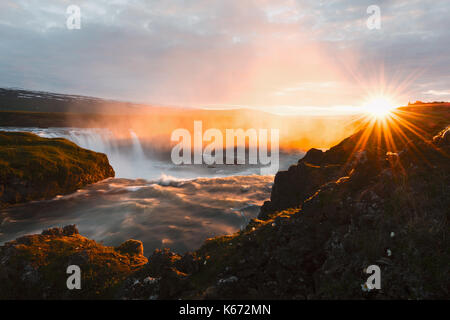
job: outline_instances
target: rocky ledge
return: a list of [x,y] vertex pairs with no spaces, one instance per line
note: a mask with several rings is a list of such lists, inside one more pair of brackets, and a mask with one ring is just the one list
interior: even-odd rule
[[[135,240],[129,240],[117,247],[108,247],[81,236],[75,226],[71,225],[63,228],[54,228],[43,231],[41,235],[29,235],[7,243],[0,247],[0,299],[102,299],[113,298],[116,291],[127,277],[147,263],[147,259],[143,254],[142,242]],[[71,264],[80,267],[81,273],[81,290],[68,290],[66,283],[69,276],[67,269]]]
[[0,132],[0,208],[32,200],[39,200],[51,198],[57,195],[70,193],[89,184],[114,176],[114,171],[107,159],[106,155],[81,148],[69,141],[61,138],[47,139],[30,133],[18,132]]

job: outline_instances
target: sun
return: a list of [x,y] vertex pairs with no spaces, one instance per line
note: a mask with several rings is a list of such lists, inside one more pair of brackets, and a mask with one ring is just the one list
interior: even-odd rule
[[391,100],[387,97],[383,96],[379,96],[369,100],[363,107],[364,111],[370,114],[374,117],[379,119],[387,117],[392,111],[395,107]]

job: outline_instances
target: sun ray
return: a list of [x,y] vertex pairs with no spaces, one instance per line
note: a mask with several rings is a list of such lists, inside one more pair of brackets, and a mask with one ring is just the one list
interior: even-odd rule
[[395,108],[394,104],[393,103],[390,98],[387,97],[382,95],[372,97],[365,103],[363,107],[364,111],[368,113],[374,117],[380,119],[382,119],[389,115]]

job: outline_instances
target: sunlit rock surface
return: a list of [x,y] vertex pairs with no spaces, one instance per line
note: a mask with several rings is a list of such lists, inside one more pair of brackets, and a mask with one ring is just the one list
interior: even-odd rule
[[33,200],[48,199],[57,195],[70,193],[89,184],[114,176],[114,170],[109,164],[107,157],[103,154],[84,149],[67,140],[59,138],[51,139],[42,138],[34,134],[21,132],[6,132],[0,131],[0,208],[15,204]]
[[[15,299],[97,299],[112,298],[125,278],[144,265],[147,261],[140,250],[122,250],[131,246],[129,241],[118,248],[108,247],[80,235],[74,225],[61,228],[54,228],[45,230],[40,234],[26,236],[19,238],[0,247],[0,298]],[[69,276],[66,271],[69,265],[77,265],[81,271],[81,290],[69,290],[66,283]],[[142,243],[133,240],[134,247],[142,247]]]

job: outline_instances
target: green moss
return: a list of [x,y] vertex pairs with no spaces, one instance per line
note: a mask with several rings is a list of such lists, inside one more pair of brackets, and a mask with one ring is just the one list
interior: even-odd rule
[[4,206],[31,200],[45,199],[58,195],[72,192],[90,183],[114,176],[114,171],[109,164],[106,155],[81,148],[69,141],[61,138],[47,139],[30,133],[18,132],[0,132],[0,206]]
[[[49,299],[62,299],[66,298],[75,299],[104,299],[113,298],[115,293],[125,278],[143,266],[148,261],[142,254],[122,254],[111,247],[104,246],[78,234],[70,236],[56,235],[58,236],[40,235],[27,236],[7,244],[1,250],[10,250],[6,254],[8,258],[8,263],[0,266],[0,272],[3,278],[0,290],[0,298],[12,298],[29,299],[45,297]],[[72,264],[78,265],[81,270],[81,290],[68,290],[66,286],[67,275],[66,268]],[[39,280],[35,283],[31,281],[22,281],[22,275],[32,267],[39,276]]]

